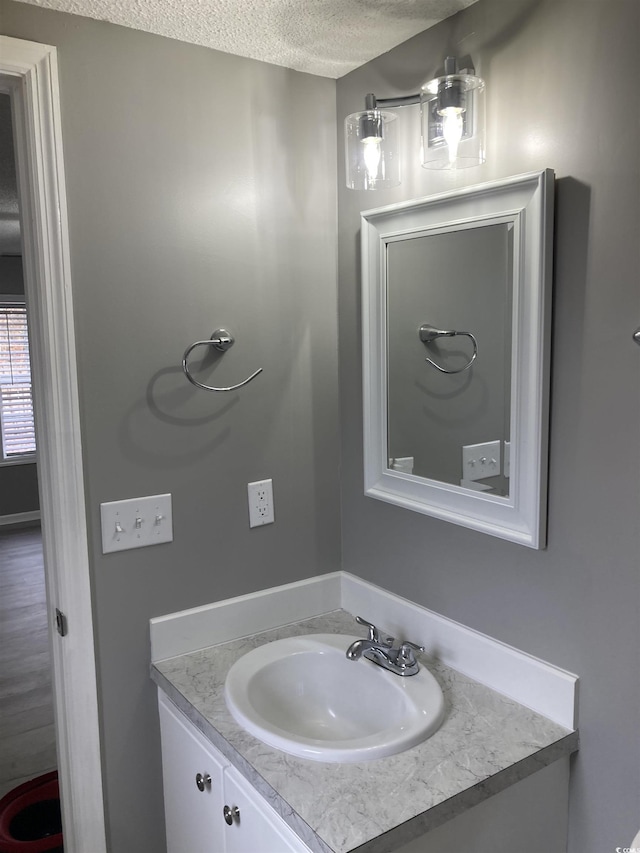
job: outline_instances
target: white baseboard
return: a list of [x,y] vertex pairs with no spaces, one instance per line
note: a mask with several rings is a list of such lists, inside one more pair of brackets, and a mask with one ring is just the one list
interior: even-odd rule
[[16,525],[29,523],[40,520],[41,516],[40,512],[39,510],[33,511],[11,514],[0,516],[0,526]]
[[156,618],[151,620],[151,641],[152,661],[158,661],[323,614],[340,608],[371,621],[385,633],[423,645],[427,653],[445,664],[569,729],[577,728],[578,677],[345,572],[336,572]]

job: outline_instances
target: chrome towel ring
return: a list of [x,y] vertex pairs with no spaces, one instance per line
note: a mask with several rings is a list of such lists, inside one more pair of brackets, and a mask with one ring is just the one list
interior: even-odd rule
[[425,360],[439,371],[448,374],[454,374],[462,372],[470,368],[477,356],[478,350],[477,342],[475,337],[472,333],[452,330],[440,330],[428,324],[423,324],[419,329],[419,336],[421,341],[426,344],[431,343],[439,338],[444,337],[466,336],[470,338],[473,344],[473,353],[468,363],[459,369],[451,370],[444,368],[427,356]]
[[187,348],[182,359],[182,368],[188,380],[195,386],[208,391],[224,392],[233,391],[246,385],[262,372],[262,368],[260,368],[243,381],[235,385],[224,387],[216,387],[207,385],[199,382],[192,376],[188,368],[188,358],[191,352],[196,348],[200,346],[212,346],[219,351],[224,353],[234,344],[235,340],[231,333],[225,329],[217,329],[212,334],[211,339],[202,341],[197,341]]

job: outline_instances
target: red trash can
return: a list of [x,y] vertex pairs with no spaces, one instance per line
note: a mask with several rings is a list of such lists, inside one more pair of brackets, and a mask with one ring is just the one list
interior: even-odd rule
[[15,788],[0,799],[0,853],[63,853],[63,842],[57,770],[29,781]]

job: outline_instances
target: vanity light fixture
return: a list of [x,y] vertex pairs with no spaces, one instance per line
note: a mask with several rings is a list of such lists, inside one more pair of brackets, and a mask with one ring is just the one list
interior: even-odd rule
[[429,169],[458,169],[485,163],[484,80],[470,73],[458,73],[455,57],[447,57],[444,66],[444,75],[431,80],[424,85],[419,93],[393,98],[378,99],[371,93],[366,95],[364,111],[349,115],[345,120],[345,155],[347,187],[358,190],[376,190],[398,186],[401,181],[398,120],[397,113],[380,107],[401,107],[419,103],[421,108],[422,166]]

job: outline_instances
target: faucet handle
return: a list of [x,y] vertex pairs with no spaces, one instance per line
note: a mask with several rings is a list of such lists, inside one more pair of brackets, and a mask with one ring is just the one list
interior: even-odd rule
[[413,666],[417,664],[416,657],[415,659],[414,651],[423,652],[425,651],[424,647],[413,643],[409,641],[404,641],[401,645],[398,654],[398,663],[403,666]]
[[359,616],[354,617],[358,623],[362,625],[368,629],[368,637],[369,641],[377,643],[381,642],[380,641],[379,632],[377,627],[371,623]]

